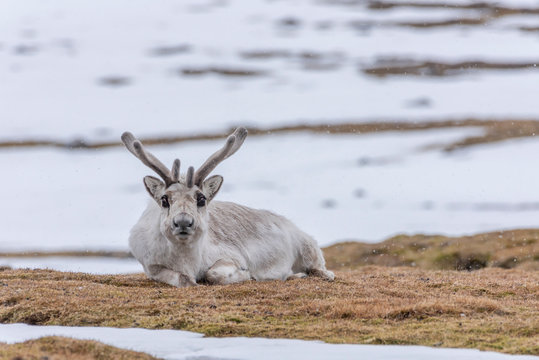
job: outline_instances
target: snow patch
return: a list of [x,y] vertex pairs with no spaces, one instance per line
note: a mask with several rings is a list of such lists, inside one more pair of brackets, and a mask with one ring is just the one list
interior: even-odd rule
[[173,360],[202,359],[242,359],[272,360],[276,359],[289,360],[303,359],[318,360],[334,359],[411,360],[452,360],[457,358],[461,360],[532,360],[537,358],[533,356],[518,356],[468,349],[454,349],[432,348],[420,346],[399,346],[331,344],[315,341],[232,337],[228,338],[206,338],[201,334],[176,330],[123,329],[98,327],[31,326],[23,324],[0,324],[0,342],[15,343],[47,336],[64,336],[78,339],[95,340],[117,347],[151,354],[156,357]]

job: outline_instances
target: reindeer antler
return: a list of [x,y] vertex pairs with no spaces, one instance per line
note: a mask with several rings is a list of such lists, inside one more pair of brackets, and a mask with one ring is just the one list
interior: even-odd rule
[[[247,135],[247,130],[243,127],[239,127],[228,137],[224,146],[208,158],[200,168],[195,172],[193,167],[189,167],[186,176],[186,184],[189,188],[194,185],[201,186],[204,180],[218,164],[235,153],[242,145]],[[145,150],[141,142],[135,138],[133,134],[129,132],[124,132],[121,137],[122,140],[127,149],[147,166],[153,170],[164,180],[167,187],[174,183],[179,182],[180,176],[180,159],[175,159],[171,171],[152,154]]]
[[175,159],[173,163],[172,169],[171,172],[171,180],[174,182],[179,182],[180,176],[180,161],[179,159]]
[[200,168],[195,171],[194,176],[194,184],[200,187],[205,178],[211,173],[216,166],[224,160],[232,155],[240,148],[244,141],[247,135],[247,130],[243,127],[239,127],[228,137],[224,146],[219,150],[209,157]]
[[180,161],[177,159],[175,160],[172,168],[172,172],[160,161],[152,154],[146,151],[140,141],[136,139],[132,133],[128,132],[124,132],[121,137],[122,141],[128,150],[146,165],[153,170],[164,180],[167,187],[178,181],[179,175]]

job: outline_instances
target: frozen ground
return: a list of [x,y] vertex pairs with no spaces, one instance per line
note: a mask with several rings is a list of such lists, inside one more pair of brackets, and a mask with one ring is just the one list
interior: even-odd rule
[[[539,189],[536,185],[539,142],[534,139],[513,141],[463,150],[447,154],[438,150],[425,150],[429,145],[446,143],[482,131],[478,129],[458,129],[454,130],[364,135],[291,135],[248,138],[242,149],[233,157],[222,163],[216,171],[226,178],[218,200],[234,201],[256,208],[266,208],[286,216],[316,238],[322,246],[344,240],[378,241],[399,233],[436,233],[456,235],[507,228],[535,227],[539,218]],[[153,173],[123,148],[104,150],[72,152],[59,150],[3,150],[0,157],[0,167],[10,170],[0,189],[3,230],[0,236],[0,251],[65,250],[126,250],[129,229],[137,220],[149,200],[142,184],[142,176]],[[221,140],[170,146],[153,147],[152,151],[168,165],[177,156],[182,159],[184,166],[201,164],[205,157],[222,144]]]
[[[269,209],[288,217],[318,240],[322,246],[344,240],[378,241],[398,233],[438,233],[455,235],[506,228],[536,227],[539,216],[539,189],[536,185],[538,142],[534,139],[508,142],[449,153],[423,149],[429,145],[446,143],[482,131],[478,129],[458,129],[454,130],[364,135],[291,135],[248,138],[242,149],[233,157],[222,163],[216,171],[226,179],[218,199],[238,202],[252,207]],[[10,170],[0,189],[0,212],[4,221],[0,245],[0,251],[39,250],[126,250],[129,229],[137,220],[149,200],[142,184],[142,176],[153,173],[123,148],[104,150],[72,152],[57,150],[4,150],[0,159],[0,167]],[[221,145],[222,140],[151,148],[168,165],[177,156],[182,159],[184,166],[201,164],[205,157]]]
[[[119,0],[95,3],[82,0],[4,0],[0,5],[0,139],[35,137],[70,139],[75,137],[110,139],[128,127],[139,134],[188,133],[225,128],[238,123],[265,125],[294,122],[302,118],[327,123],[346,119],[390,119],[415,120],[461,116],[502,117],[506,116],[535,117],[539,115],[536,99],[539,71],[533,69],[514,71],[482,71],[449,78],[398,77],[382,80],[362,73],[359,69],[382,58],[408,58],[445,61],[477,60],[505,62],[539,61],[539,40],[536,33],[518,30],[521,25],[536,26],[539,22],[538,15],[516,15],[492,20],[481,26],[454,26],[424,29],[386,25],[406,21],[424,22],[460,18],[479,18],[483,15],[476,10],[399,8],[388,10],[369,10],[367,1],[351,6],[331,5],[332,1],[299,0],[295,1],[228,1],[224,0],[180,1]],[[259,76],[180,75],[181,70],[209,67],[265,72]],[[285,53],[271,58],[248,59],[240,54],[252,52]],[[537,1],[510,1],[498,2],[510,6],[539,6]],[[448,4],[466,2],[447,0]]]
[[[137,135],[188,134],[225,129],[237,124],[263,126],[301,122],[330,123],[352,121],[392,120],[415,121],[464,117],[539,117],[537,102],[539,72],[536,68],[514,71],[474,71],[454,77],[390,77],[382,79],[364,74],[361,69],[385,57],[450,62],[477,60],[514,63],[539,61],[539,33],[519,31],[519,26],[538,26],[539,15],[518,15],[492,20],[481,26],[456,26],[427,29],[394,26],[399,22],[424,22],[479,17],[477,10],[400,8],[383,11],[368,10],[366,0],[354,6],[330,5],[331,1],[121,0],[94,2],[83,0],[5,0],[0,2],[0,141],[39,138],[70,141],[79,138],[117,141],[122,131],[129,129]],[[449,154],[436,150],[423,151],[430,145],[451,142],[481,131],[480,129],[358,135],[286,135],[249,138],[238,153],[218,167],[226,182],[218,198],[283,213],[324,245],[344,240],[378,241],[398,233],[438,233],[454,235],[510,228],[539,226],[538,141],[531,139],[478,147]],[[77,151],[38,149],[0,149],[1,184],[0,189],[0,251],[127,250],[127,234],[148,201],[141,179],[150,172],[124,149]],[[0,342],[17,342],[48,335],[61,335],[100,341],[170,359],[256,359],[336,358],[401,359],[533,359],[486,352],[406,346],[333,345],[293,340],[204,338],[196,333],[132,329],[39,327],[0,324]],[[98,273],[124,273],[141,271],[134,259],[48,257],[44,258],[0,258],[0,265]],[[211,141],[151,148],[167,165],[179,156],[185,165],[198,165],[222,143]],[[182,75],[182,71],[211,68],[260,72],[260,76]],[[496,2],[511,6],[539,7],[536,0],[505,0]],[[252,59],[245,56],[259,51],[273,58]],[[447,0],[451,3],[468,3],[463,0]]]
[[[267,126],[279,123],[354,121],[398,119],[413,121],[464,116],[506,117],[539,116],[536,97],[539,72],[535,68],[516,71],[476,71],[453,77],[369,77],[359,69],[387,57],[448,61],[477,60],[505,62],[536,61],[539,50],[537,33],[520,31],[518,26],[539,24],[538,15],[516,15],[492,20],[481,26],[455,26],[426,29],[394,26],[398,22],[480,17],[478,10],[401,8],[371,11],[363,1],[355,5],[336,5],[329,1],[178,1],[118,0],[98,3],[79,0],[8,0],[0,2],[0,141],[33,138],[117,140],[126,128],[140,136],[195,133],[223,129],[235,124]],[[325,245],[344,240],[378,241],[398,233],[441,233],[454,235],[517,227],[537,227],[539,216],[536,156],[539,146],[535,140],[515,141],[447,154],[436,150],[422,151],[425,146],[452,141],[480,131],[479,129],[357,135],[286,135],[249,138],[243,150],[218,168],[226,182],[218,197],[284,214]],[[0,164],[4,175],[0,189],[0,252],[44,250],[125,250],[129,230],[148,201],[140,179],[151,172],[123,149],[75,151],[36,148],[0,150]],[[220,143],[210,141],[152,148],[169,165],[177,155],[186,164],[199,165]],[[259,76],[181,75],[181,70],[211,67],[264,72]],[[506,6],[539,6],[537,0],[503,1]],[[247,58],[245,53],[262,52],[262,59]]]
[[518,356],[467,349],[440,349],[417,346],[346,345],[338,345],[319,342],[295,340],[251,338],[206,338],[201,334],[175,330],[158,330],[76,327],[42,326],[32,326],[21,324],[11,324],[9,325],[0,325],[0,342],[13,343],[53,335],[95,340],[118,347],[148,353],[159,358],[181,360],[199,360],[256,359],[260,360],[271,359],[294,360],[299,358],[315,360],[320,359],[357,359],[388,360],[392,359],[411,360],[452,360],[456,358],[460,360],[527,360],[538,359],[533,356]]
[[[354,121],[398,119],[413,121],[463,116],[507,117],[539,115],[536,96],[539,73],[536,69],[513,71],[476,71],[453,77],[391,77],[383,79],[363,74],[359,69],[388,57],[446,61],[477,60],[507,62],[536,61],[539,48],[537,33],[520,31],[519,26],[539,23],[537,15],[516,15],[492,20],[481,26],[454,26],[425,29],[394,26],[398,23],[482,17],[475,9],[425,8],[368,9],[368,1],[346,6],[352,2],[299,0],[295,1],[178,1],[118,0],[98,3],[81,0],[7,0],[0,3],[0,141],[33,138],[118,140],[122,131],[129,129],[139,136],[195,133],[223,129],[235,124],[267,126],[279,123]],[[244,149],[217,169],[226,179],[218,198],[276,211],[287,216],[325,245],[347,239],[378,241],[398,232],[461,234],[505,228],[536,226],[539,215],[539,193],[535,190],[537,141],[518,141],[449,154],[436,151],[421,152],[423,146],[451,141],[481,130],[472,129],[400,134],[393,133],[356,136],[290,135],[249,138]],[[125,249],[128,232],[148,201],[140,179],[149,172],[123,149],[71,151],[40,149],[1,149],[0,164],[5,173],[0,190],[0,251]],[[187,164],[199,165],[219,144],[211,141],[153,148],[169,165],[177,155]],[[182,70],[211,67],[264,72],[259,76],[181,75]],[[510,6],[539,6],[535,0],[496,2]],[[262,53],[262,58],[247,57],[248,53]]]

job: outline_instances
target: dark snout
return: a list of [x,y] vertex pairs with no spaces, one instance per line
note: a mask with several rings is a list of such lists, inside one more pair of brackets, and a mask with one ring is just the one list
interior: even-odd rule
[[186,213],[181,213],[173,218],[173,222],[172,224],[174,231],[175,235],[188,235],[192,233],[193,231],[194,219],[193,217]]

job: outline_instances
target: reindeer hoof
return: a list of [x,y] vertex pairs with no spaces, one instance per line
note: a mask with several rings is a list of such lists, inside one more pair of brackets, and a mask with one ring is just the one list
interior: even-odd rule
[[308,275],[306,273],[300,272],[301,273],[296,273],[289,276],[286,280],[290,280],[297,279],[306,278]]
[[334,273],[330,271],[323,269],[311,269],[309,272],[310,275],[321,278],[328,281],[334,281],[335,277]]

